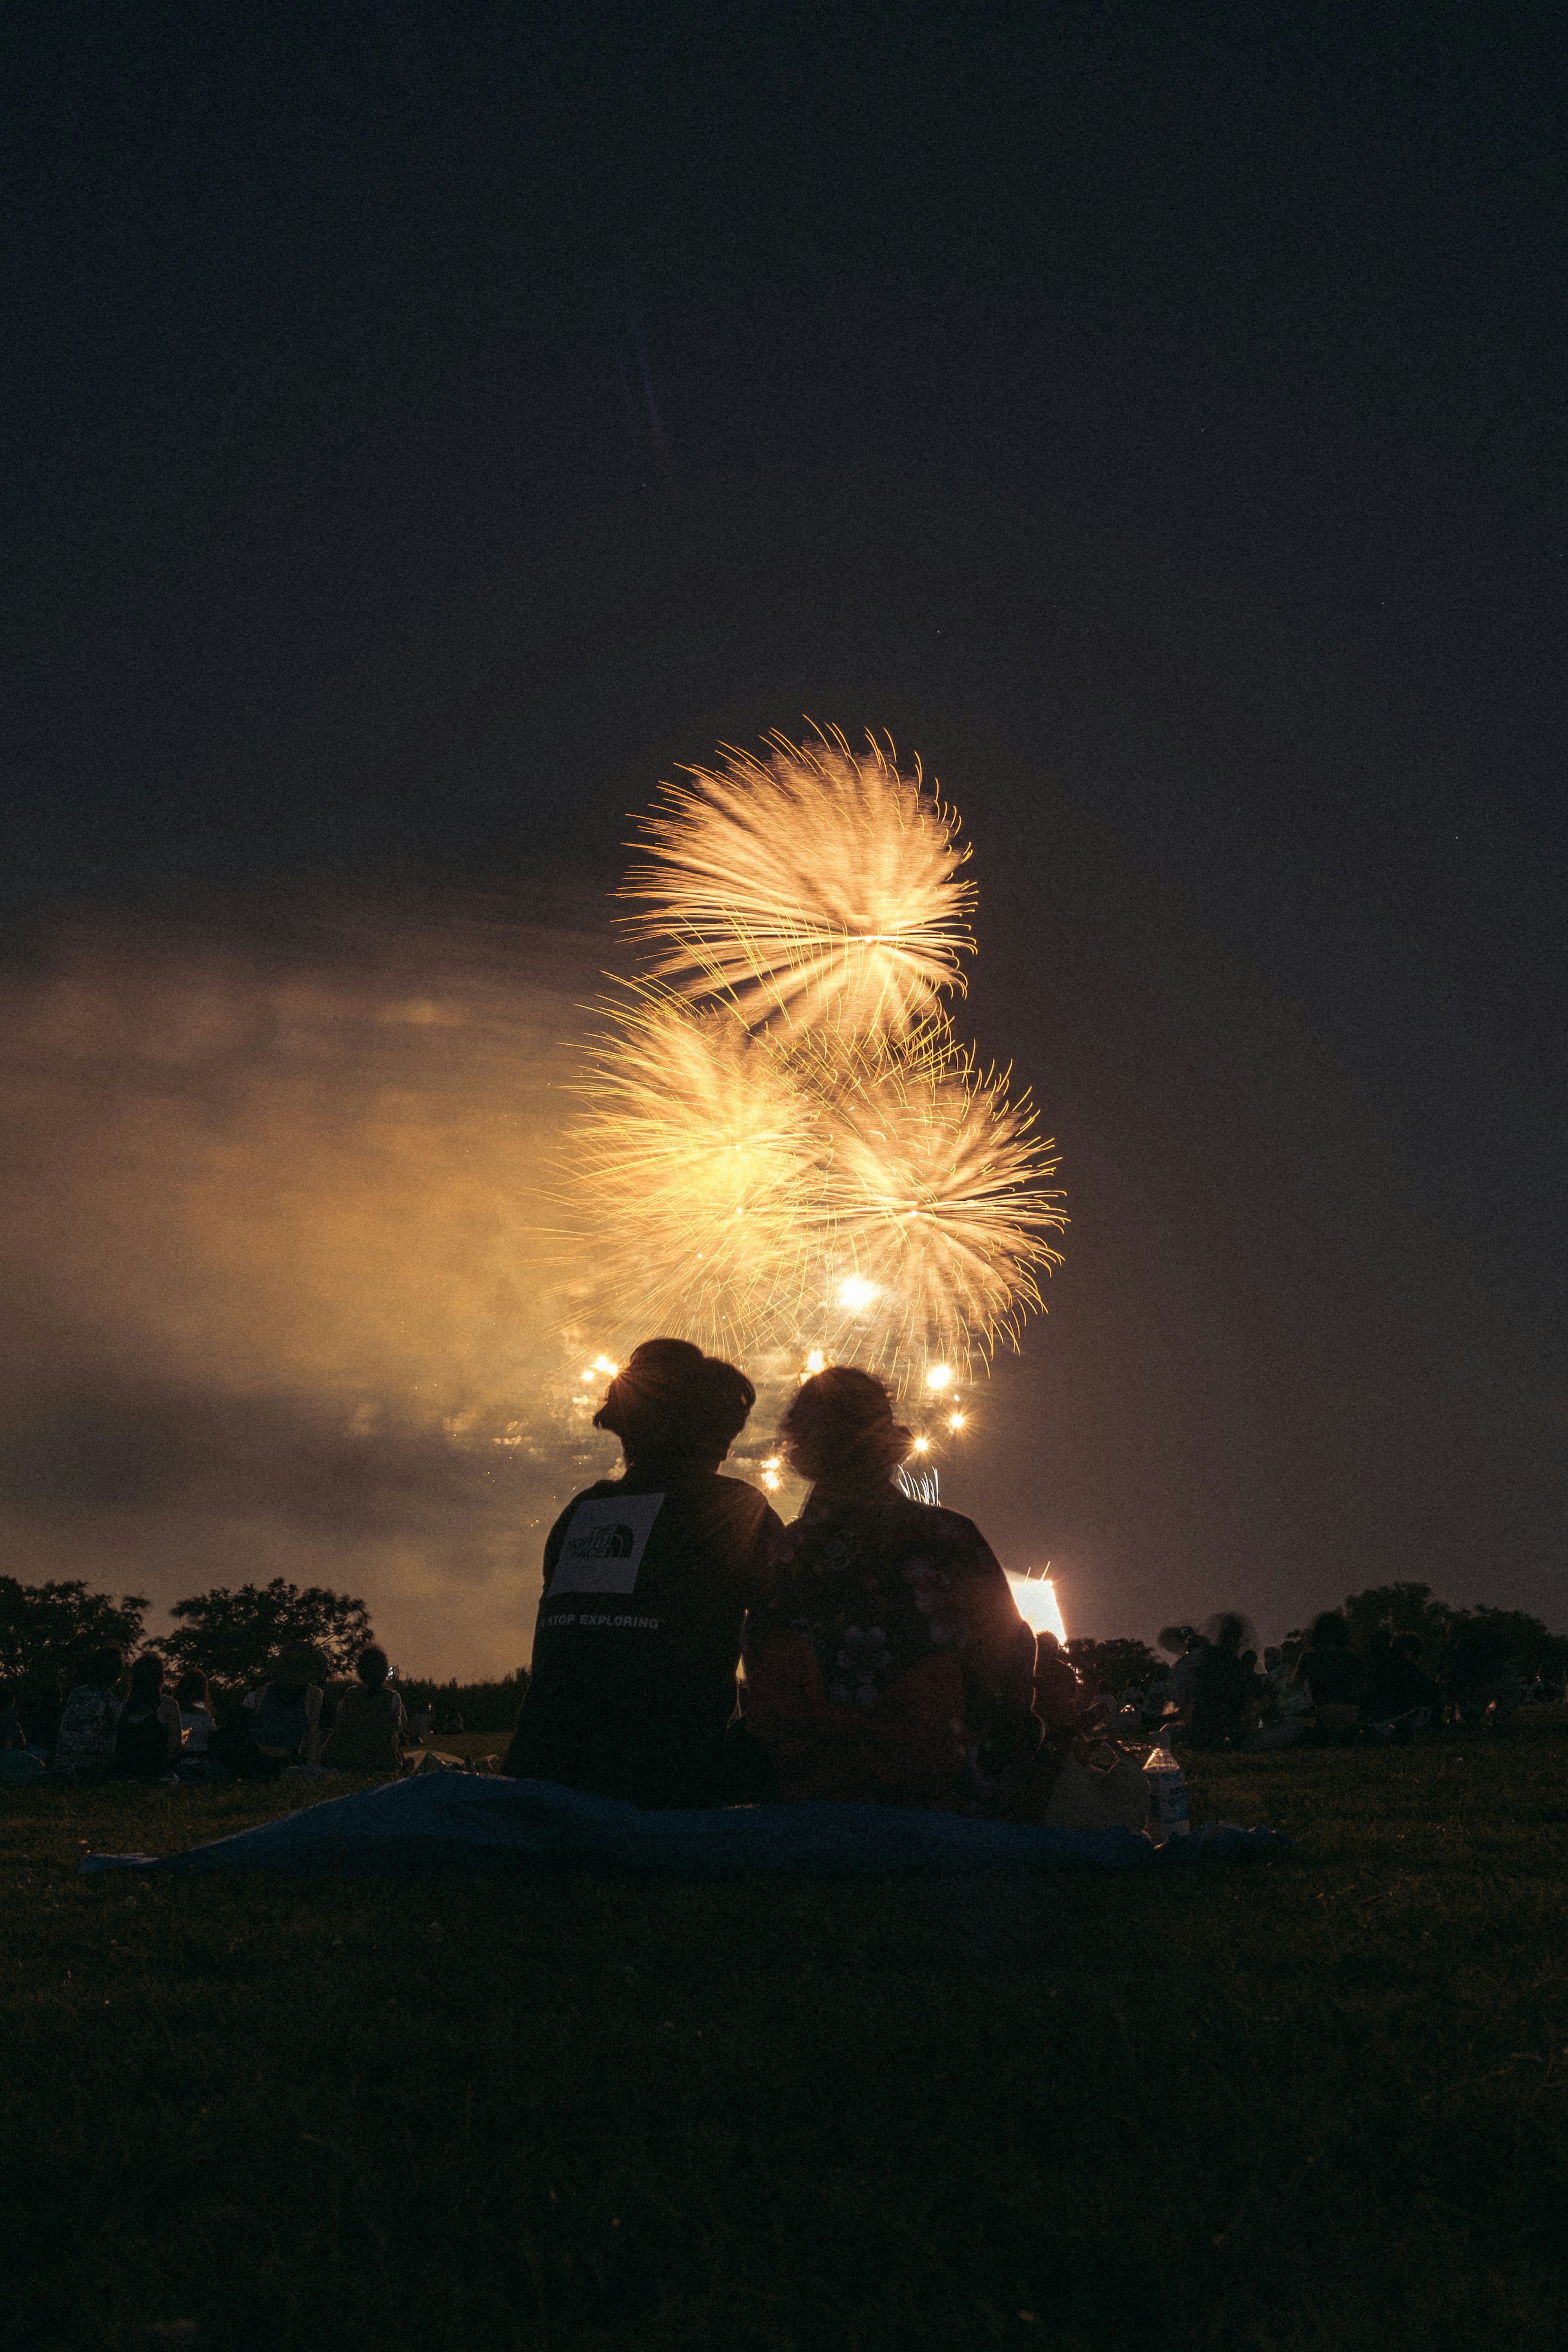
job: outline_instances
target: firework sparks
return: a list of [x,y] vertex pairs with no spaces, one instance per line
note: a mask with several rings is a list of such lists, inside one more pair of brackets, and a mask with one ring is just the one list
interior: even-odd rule
[[653,862],[632,870],[626,894],[647,901],[637,928],[662,945],[658,980],[627,989],[590,1052],[570,1139],[580,1197],[591,1226],[596,1319],[618,1343],[664,1329],[741,1356],[784,1350],[810,1374],[830,1360],[859,1362],[923,1382],[932,1400],[956,1403],[955,1382],[1042,1304],[1039,1277],[1061,1262],[1049,1236],[1066,1223],[1028,1094],[1009,1101],[1006,1077],[980,1072],[934,1004],[939,990],[958,987],[973,887],[954,878],[964,857],[951,813],[934,808],[881,752],[856,760],[838,735],[806,751],[776,737],[765,760],[735,753],[722,772],[695,772],[695,789],[673,791],[647,826]]
[[[1038,1276],[1061,1261],[1047,1236],[1065,1226],[1061,1193],[1045,1185],[1057,1164],[1034,1131],[1036,1115],[1027,1095],[1009,1102],[1004,1077],[979,1075],[942,1023],[907,1041],[825,1047],[817,1071],[831,1139],[824,1207],[836,1252],[855,1269],[836,1294],[847,1307],[852,1282],[876,1299],[880,1357],[900,1370],[924,1369],[925,1383],[936,1394],[1000,1337],[1015,1338],[1023,1315],[1042,1306]],[[829,1335],[837,1349],[849,1345],[852,1331],[841,1319]]]
[[584,1106],[570,1130],[575,1172],[591,1214],[599,1279],[618,1334],[682,1333],[712,1349],[743,1351],[795,1315],[810,1282],[817,1224],[811,1211],[821,1192],[820,1143],[812,1105],[792,1083],[779,1058],[722,1009],[696,1011],[665,991],[643,990],[612,1010],[612,1026],[595,1041],[575,1090]]
[[601,1041],[579,1090],[589,1107],[573,1131],[580,1175],[592,1201],[601,1277],[618,1332],[656,1327],[745,1350],[816,1341],[805,1360],[864,1360],[922,1376],[935,1395],[1040,1303],[1039,1273],[1060,1261],[1046,1235],[1065,1224],[1058,1193],[1043,1187],[1055,1164],[1036,1137],[1029,1098],[1009,1103],[1002,1080],[979,1076],[946,1034],[848,1045],[834,1034],[783,1050],[753,1036],[722,1010],[694,1011],[671,995],[643,991]]
[[969,853],[957,840],[956,816],[923,792],[920,772],[904,776],[868,735],[869,753],[856,755],[836,730],[807,747],[773,736],[765,757],[732,751],[719,770],[689,770],[690,785],[664,785],[661,805],[643,823],[645,861],[631,868],[622,895],[643,903],[630,925],[654,946],[653,971],[693,998],[726,994],[749,1024],[808,1030],[828,1021],[845,1033],[901,1032],[935,1005],[939,991],[964,989],[958,958],[974,946],[968,921],[977,893],[958,874]]

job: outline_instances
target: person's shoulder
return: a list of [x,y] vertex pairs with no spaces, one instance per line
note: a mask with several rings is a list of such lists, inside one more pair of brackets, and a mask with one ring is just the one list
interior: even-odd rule
[[779,1524],[764,1493],[746,1480],[710,1474],[685,1497],[688,1508],[695,1507],[710,1528],[723,1529],[727,1539],[748,1542],[764,1530]]
[[618,1479],[601,1479],[570,1497],[552,1523],[546,1539],[547,1549],[564,1534],[575,1513],[583,1504],[604,1498],[621,1490],[624,1481]]
[[928,1504],[901,1496],[898,1499],[907,1523],[935,1540],[962,1548],[989,1549],[976,1523],[966,1516],[942,1505]]
[[574,1494],[563,1507],[555,1524],[559,1526],[569,1520],[573,1513],[584,1503],[599,1500],[621,1492],[624,1486],[624,1480],[620,1478],[604,1478]]
[[765,1494],[748,1481],[716,1473],[712,1480],[712,1490],[722,1501],[725,1507],[760,1517],[761,1512],[770,1508]]

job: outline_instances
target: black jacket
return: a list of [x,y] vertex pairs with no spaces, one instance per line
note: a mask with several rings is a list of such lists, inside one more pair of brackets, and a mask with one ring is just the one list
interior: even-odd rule
[[545,1584],[537,1620],[531,1676],[506,1765],[508,1772],[660,1809],[721,1802],[725,1730],[734,1711],[742,1625],[781,1524],[757,1489],[713,1473],[675,1470],[662,1481],[603,1480],[573,1499],[553,1527],[545,1548]]

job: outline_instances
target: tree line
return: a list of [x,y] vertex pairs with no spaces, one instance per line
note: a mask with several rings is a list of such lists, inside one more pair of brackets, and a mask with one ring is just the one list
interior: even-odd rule
[[175,1674],[193,1668],[224,1688],[260,1679],[281,1649],[305,1642],[319,1651],[328,1675],[339,1679],[351,1674],[355,1657],[374,1638],[370,1613],[362,1600],[318,1586],[302,1587],[278,1577],[263,1585],[220,1586],[172,1604],[173,1632],[149,1641],[143,1637],[150,1602],[145,1596],[124,1594],[118,1601],[76,1580],[29,1585],[0,1574],[0,1676],[9,1681],[26,1675],[74,1673],[94,1651],[111,1646],[128,1654],[145,1648],[162,1655]]
[[[364,1601],[321,1586],[299,1586],[280,1577],[262,1585],[219,1586],[172,1604],[173,1632],[144,1641],[148,1599],[126,1594],[118,1601],[76,1580],[31,1585],[0,1574],[0,1681],[37,1675],[72,1676],[93,1651],[112,1646],[129,1654],[144,1647],[162,1654],[175,1673],[194,1668],[225,1691],[259,1682],[282,1649],[304,1642],[317,1649],[329,1679],[348,1679],[358,1654],[375,1637]],[[1456,1608],[1419,1582],[1396,1582],[1348,1596],[1343,1606],[1354,1647],[1364,1649],[1375,1631],[1417,1635],[1425,1669],[1438,1678],[1458,1638],[1469,1629],[1482,1626],[1526,1666],[1561,1679],[1568,1671],[1568,1641],[1526,1612]],[[1065,1648],[1090,1688],[1145,1687],[1168,1669],[1156,1652],[1139,1640],[1074,1637]],[[424,1677],[402,1684],[411,1709],[423,1701],[469,1716],[514,1710],[519,1675],[491,1683],[439,1685]],[[1198,1638],[1197,1628],[1176,1623],[1163,1630],[1159,1646],[1175,1657]],[[1281,1648],[1292,1664],[1309,1641],[1306,1628],[1288,1634]]]
[[[1413,1634],[1419,1640],[1421,1669],[1441,1683],[1462,1637],[1484,1631],[1500,1655],[1512,1656],[1523,1669],[1559,1682],[1568,1675],[1568,1636],[1553,1634],[1542,1621],[1525,1612],[1487,1607],[1458,1607],[1439,1599],[1425,1582],[1399,1581],[1348,1595],[1341,1607],[1353,1649],[1364,1653],[1374,1633]],[[1068,1655],[1088,1686],[1118,1692],[1130,1686],[1143,1689],[1170,1670],[1165,1660],[1140,1640],[1072,1638],[1065,1645]],[[1162,1629],[1158,1647],[1175,1659],[1205,1638],[1200,1628],[1181,1622]],[[1311,1643],[1311,1628],[1302,1626],[1288,1633],[1279,1646],[1287,1664],[1293,1667]]]

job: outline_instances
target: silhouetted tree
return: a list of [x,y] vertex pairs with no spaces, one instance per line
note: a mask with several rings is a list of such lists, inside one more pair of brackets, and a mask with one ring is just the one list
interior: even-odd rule
[[302,1587],[277,1577],[264,1586],[219,1587],[173,1604],[170,1613],[181,1622],[175,1632],[152,1644],[179,1670],[196,1669],[223,1685],[259,1680],[282,1649],[293,1643],[310,1643],[320,1652],[327,1672],[338,1677],[350,1674],[355,1657],[373,1639],[370,1616],[363,1601],[318,1587]]
[[1347,1597],[1343,1609],[1354,1649],[1365,1652],[1370,1635],[1378,1631],[1414,1634],[1420,1638],[1422,1664],[1427,1672],[1436,1674],[1448,1647],[1456,1612],[1447,1603],[1436,1598],[1428,1585],[1412,1581],[1402,1581],[1381,1587],[1375,1587]]
[[129,1652],[141,1646],[148,1600],[142,1596],[125,1595],[117,1604],[109,1594],[91,1591],[83,1580],[49,1581],[33,1587],[9,1576],[0,1576],[0,1675],[8,1679],[19,1675],[73,1666],[86,1652],[111,1645]]
[[1166,1665],[1144,1642],[1130,1637],[1102,1640],[1075,1636],[1065,1643],[1067,1654],[1091,1693],[1102,1686],[1116,1695],[1130,1685],[1144,1689],[1167,1671]]

